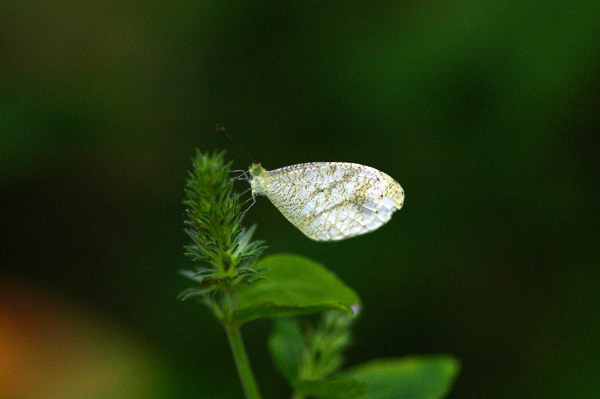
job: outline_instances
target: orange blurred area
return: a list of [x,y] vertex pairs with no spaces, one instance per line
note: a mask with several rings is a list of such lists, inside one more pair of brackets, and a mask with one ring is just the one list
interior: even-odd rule
[[157,356],[137,339],[132,334],[107,321],[80,305],[67,303],[59,294],[9,280],[0,283],[0,398],[95,398],[156,397],[166,382],[160,375],[161,370]]

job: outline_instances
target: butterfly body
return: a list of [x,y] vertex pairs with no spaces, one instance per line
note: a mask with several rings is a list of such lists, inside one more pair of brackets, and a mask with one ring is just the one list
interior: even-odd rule
[[389,221],[393,213],[402,207],[404,199],[404,191],[396,181],[386,174],[376,169],[359,164],[338,162],[315,162],[293,165],[270,171],[265,170],[260,164],[253,164],[249,170],[251,187],[254,195],[266,195],[285,217],[311,239],[319,241],[332,241],[344,239],[372,231]]

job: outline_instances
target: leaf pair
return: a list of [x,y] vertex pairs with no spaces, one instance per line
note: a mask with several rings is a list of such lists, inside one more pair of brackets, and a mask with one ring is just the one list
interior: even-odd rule
[[304,338],[298,323],[288,320],[275,323],[275,329],[269,340],[269,348],[275,364],[297,392],[306,397],[313,397],[321,399],[348,399],[352,398],[371,399],[441,399],[449,393],[460,368],[459,362],[453,357],[445,355],[429,356],[420,356],[392,359],[381,359],[362,364],[325,379],[315,380],[304,380],[298,378],[305,357],[303,353]]
[[[269,346],[274,362],[296,391],[305,397],[314,397],[322,399],[347,399],[351,398],[376,399],[441,399],[450,391],[460,367],[456,359],[447,355],[413,357],[394,359],[376,360],[321,379],[302,379],[300,368],[305,358],[305,337],[298,323],[291,320],[276,321],[276,328],[269,341]],[[360,297],[334,274],[316,262],[296,255],[284,254],[268,256],[257,263],[257,268],[263,269],[263,279],[251,285],[240,287],[233,319],[240,323],[264,317],[283,316],[289,317],[331,311],[340,311],[351,315],[353,306],[360,305]]]

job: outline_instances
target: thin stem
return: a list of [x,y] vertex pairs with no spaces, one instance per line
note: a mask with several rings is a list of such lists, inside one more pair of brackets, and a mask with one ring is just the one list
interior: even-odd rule
[[245,393],[246,399],[262,399],[248,359],[244,346],[239,327],[230,323],[226,323],[224,326],[228,337],[241,382]]

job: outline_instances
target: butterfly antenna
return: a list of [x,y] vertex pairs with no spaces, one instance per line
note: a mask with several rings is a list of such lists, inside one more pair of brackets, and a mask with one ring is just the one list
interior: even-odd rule
[[235,176],[234,181],[242,180],[249,181],[248,172],[244,170],[231,170],[228,172],[233,173],[237,173],[237,176]]
[[256,163],[256,162],[253,157],[249,154],[250,153],[244,149],[240,144],[233,140],[231,136],[227,133],[226,129],[222,124],[218,123],[216,125],[216,132],[220,133],[235,147],[243,153],[250,159],[252,163]]

